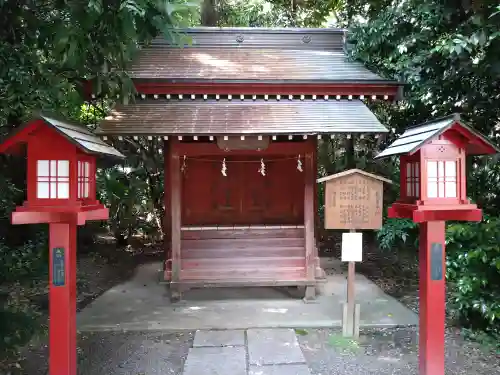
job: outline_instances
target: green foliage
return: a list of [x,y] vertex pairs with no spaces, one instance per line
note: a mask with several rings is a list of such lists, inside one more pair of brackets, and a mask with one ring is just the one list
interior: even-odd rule
[[453,296],[454,306],[461,319],[473,328],[477,328],[493,330],[500,330],[500,292],[499,288],[500,282],[500,218],[485,218],[481,223],[457,223],[447,226],[447,279],[454,287],[450,289]]
[[47,275],[48,265],[48,249],[46,233],[40,232],[34,240],[29,240],[21,246],[13,248],[8,246],[4,243],[0,242],[0,272],[0,284],[8,282],[17,282],[30,281],[39,277]]
[[16,354],[17,348],[27,343],[33,335],[41,328],[37,318],[39,314],[32,310],[23,309],[18,306],[10,304],[0,305],[0,338],[0,352],[1,356],[0,365],[0,371],[3,371],[2,364],[3,359]]
[[418,225],[408,219],[387,219],[384,223],[381,229],[378,230],[376,236],[380,248],[387,251],[392,250],[396,251],[404,247],[408,247],[415,250],[418,248]]

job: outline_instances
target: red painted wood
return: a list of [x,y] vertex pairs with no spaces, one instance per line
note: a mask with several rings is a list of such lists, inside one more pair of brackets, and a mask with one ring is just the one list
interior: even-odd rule
[[258,171],[260,167],[260,158],[226,156],[227,176],[221,174],[222,158],[216,160],[212,157],[205,161],[195,159],[187,160],[182,182],[183,190],[183,225],[261,225],[265,224],[294,225],[301,225],[303,221],[303,199],[304,173],[297,170],[297,162],[294,158],[265,162],[266,170],[266,175],[262,176]]
[[300,239],[304,238],[304,228],[269,228],[265,229],[259,228],[250,228],[241,229],[243,228],[234,229],[215,229],[193,230],[182,230],[182,239],[185,240],[218,239],[248,239],[263,238],[267,239],[280,238],[278,239],[287,238]]
[[477,208],[476,204],[459,204],[452,206],[447,206],[443,210],[443,206],[411,204],[395,202],[388,209],[388,218],[407,218],[411,219],[415,222],[420,223],[428,221],[445,221],[449,220],[466,221],[481,221],[482,217],[482,210]]
[[[76,375],[77,358],[76,345],[77,336],[76,331],[76,228],[74,224],[50,224],[49,228],[50,234],[50,271],[49,308],[50,312],[49,327],[49,371],[50,375]],[[57,247],[65,249],[65,268],[66,270],[64,286],[53,286],[52,249]]]
[[[419,276],[420,280],[419,297],[420,302],[419,313],[419,375],[445,375],[444,355],[445,315],[445,251],[445,221],[432,221],[420,224]],[[431,280],[431,265],[430,252],[432,243],[440,243],[443,248],[442,266],[443,272],[443,276],[441,280]]]
[[[182,259],[198,259],[215,258],[219,259],[230,258],[238,258],[243,264],[247,258],[262,257],[301,257],[305,258],[305,249],[304,245],[300,246],[281,246],[265,247],[265,240],[260,242],[255,243],[254,247],[242,248],[244,249],[233,248],[230,241],[223,247],[217,249],[211,248],[192,249],[182,248]],[[209,240],[203,240],[202,242],[206,243]]]
[[[215,239],[206,240],[205,241],[193,239],[194,240],[184,239],[182,241],[183,253],[190,250],[202,249],[206,250],[213,249],[219,249],[228,245],[228,239]],[[265,238],[265,239],[266,247],[272,247],[276,246],[285,247],[304,247],[304,238]],[[260,237],[255,237],[253,238],[239,238],[241,239],[230,238],[230,244],[232,249],[246,249],[255,247],[255,241],[259,241]]]
[[180,156],[172,151],[170,159],[170,192],[171,196],[170,201],[171,205],[170,209],[171,215],[171,253],[172,275],[172,281],[178,281],[180,277],[181,245],[181,204],[182,200],[181,185]]
[[164,264],[164,278],[167,279],[167,273],[171,271],[171,262],[168,260],[171,259],[171,231],[172,227],[171,222],[171,206],[170,202],[171,198],[170,176],[171,172],[170,171],[171,149],[169,140],[165,140],[163,145],[164,165],[164,206],[165,214],[163,220],[163,237],[165,257]]
[[243,156],[247,157],[251,156],[258,157],[275,156],[276,158],[285,157],[296,156],[300,154],[304,155],[307,152],[313,151],[315,146],[312,142],[271,142],[267,149],[258,151],[256,150],[236,150],[226,151],[218,147],[216,143],[200,143],[192,142],[194,143],[180,142],[176,141],[172,146],[174,152],[175,152],[182,156],[185,155],[189,158],[191,156],[219,156],[223,157],[234,156]]
[[[228,83],[178,82],[134,82],[137,92],[144,94],[192,94],[201,95],[205,94],[210,95],[218,94],[225,95],[229,94],[234,95],[263,95],[267,94],[272,95],[280,94],[281,95],[363,95],[367,96],[376,95],[382,96],[386,95],[392,98],[396,97],[398,93],[398,85],[383,84],[348,84],[326,83],[282,83],[278,84],[266,83]],[[84,86],[84,92],[88,100],[93,92],[92,81],[85,81]]]
[[251,285],[256,285],[261,280],[274,280],[278,281],[285,280],[307,280],[305,267],[281,267],[279,268],[271,268],[239,269],[233,269],[193,270],[182,270],[180,276],[180,280],[185,281],[183,280],[224,281],[246,280]]
[[316,174],[314,168],[314,155],[313,152],[306,154],[304,166],[305,181],[304,188],[304,225],[305,237],[306,277],[311,280],[315,278],[316,261],[315,246],[315,237],[314,226],[315,228],[314,196],[316,181]]
[[[280,282],[294,280],[306,280],[306,264],[304,234],[303,229],[289,228],[277,229],[235,229],[213,230],[184,230],[181,245],[181,264],[180,281],[219,281],[224,284],[229,281],[244,281],[249,285],[259,285],[263,280]],[[167,272],[167,278],[171,276],[171,272]]]

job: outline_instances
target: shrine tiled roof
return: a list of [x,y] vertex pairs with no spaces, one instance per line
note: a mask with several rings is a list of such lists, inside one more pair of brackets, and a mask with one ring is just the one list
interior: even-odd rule
[[149,45],[142,48],[126,72],[135,80],[148,80],[174,82],[197,82],[202,81],[219,82],[238,82],[253,81],[273,83],[283,82],[312,83],[328,82],[333,83],[379,83],[400,85],[396,81],[385,79],[367,69],[363,64],[349,59],[344,51],[344,30],[332,29],[292,29],[232,28],[194,28],[179,31],[191,39],[191,44],[170,45],[163,39],[157,38]]
[[222,135],[241,134],[272,135],[351,133],[383,133],[388,131],[385,127],[361,100],[283,100],[279,101],[249,100],[218,101],[214,100],[183,100],[147,99],[125,105],[117,105],[101,123],[96,132],[101,135]]

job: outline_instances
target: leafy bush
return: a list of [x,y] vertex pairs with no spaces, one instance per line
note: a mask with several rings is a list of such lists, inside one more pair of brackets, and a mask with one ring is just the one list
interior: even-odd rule
[[500,327],[500,236],[500,218],[485,218],[481,223],[455,223],[448,226],[447,231],[447,278],[454,305],[450,307],[455,310],[462,323],[473,328],[491,331],[499,331]]
[[15,354],[18,348],[26,344],[30,339],[41,327],[37,318],[38,316],[37,312],[29,308],[23,308],[18,306],[3,304],[5,305],[0,305],[0,334],[2,338],[0,341],[0,358],[6,358]]
[[14,248],[8,247],[5,243],[0,242],[0,272],[0,284],[6,283],[24,281],[47,276],[48,262],[47,238],[45,233],[41,233],[33,240],[29,240],[22,246]]
[[381,229],[378,230],[376,236],[380,248],[384,250],[396,249],[408,246],[416,249],[418,246],[418,225],[408,219],[386,219],[386,220]]

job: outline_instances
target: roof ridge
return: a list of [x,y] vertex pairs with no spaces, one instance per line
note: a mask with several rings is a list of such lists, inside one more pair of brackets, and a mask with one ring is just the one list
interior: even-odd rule
[[460,117],[460,113],[454,112],[453,113],[430,120],[420,123],[413,125],[408,126],[405,130],[405,131],[411,129],[417,128],[423,126],[442,121],[449,118],[451,120],[458,121],[462,121]]

